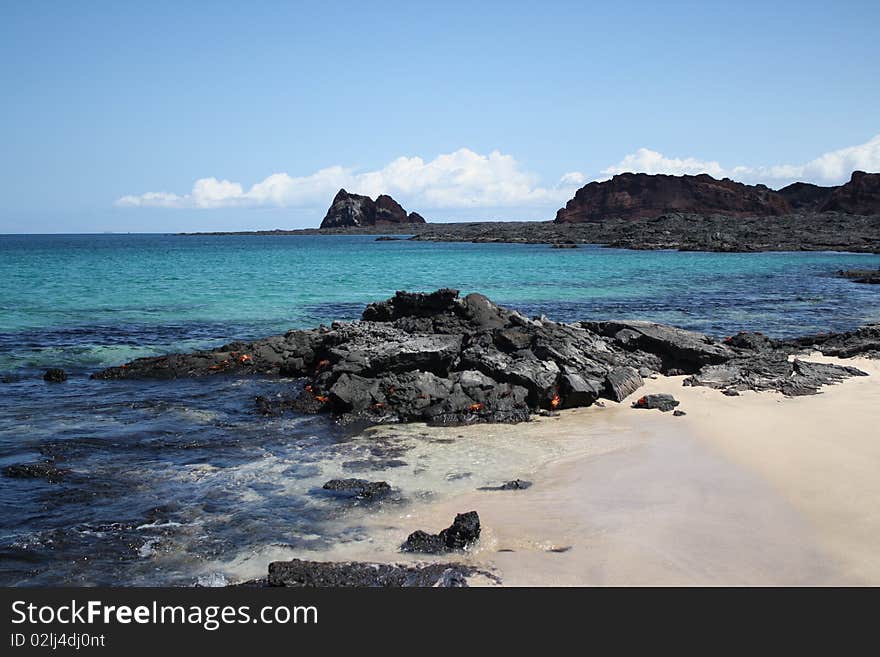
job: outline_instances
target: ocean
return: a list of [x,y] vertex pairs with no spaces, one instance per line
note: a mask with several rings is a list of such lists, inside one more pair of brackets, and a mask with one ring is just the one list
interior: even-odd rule
[[[406,483],[406,492],[384,503],[405,507],[409,500],[475,485],[436,454],[429,437],[371,440],[347,434],[324,417],[265,418],[255,415],[254,396],[279,392],[279,381],[262,378],[221,378],[169,382],[92,381],[89,373],[137,357],[220,345],[234,338],[247,339],[358,317],[366,303],[390,297],[396,289],[432,290],[443,286],[478,292],[525,313],[560,320],[632,318],[660,321],[722,337],[740,330],[758,330],[777,337],[851,328],[880,319],[880,295],[875,287],[833,277],[836,269],[880,267],[880,255],[819,252],[734,254],[620,250],[589,246],[571,250],[529,245],[375,241],[375,236],[192,236],[138,235],[0,236],[0,467],[50,459],[69,472],[61,482],[0,477],[0,585],[162,585],[222,584],[234,580],[235,562],[268,546],[317,551],[343,541],[364,540],[360,522],[373,511],[369,504],[341,502],[320,492],[320,483],[335,476],[359,476]],[[483,447],[471,444],[466,459],[483,464],[478,477],[504,476],[503,462]],[[46,384],[40,376],[47,367],[64,367],[71,378],[64,384]]]

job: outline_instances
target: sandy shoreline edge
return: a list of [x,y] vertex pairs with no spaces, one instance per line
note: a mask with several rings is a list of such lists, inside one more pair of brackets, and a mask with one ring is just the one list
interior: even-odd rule
[[[824,387],[817,396],[789,398],[770,391],[729,397],[709,388],[681,386],[682,377],[659,376],[622,403],[568,410],[552,417],[512,426],[471,426],[452,429],[460,438],[539,442],[550,448],[511,460],[511,477],[524,476],[535,484],[523,491],[471,491],[377,512],[365,520],[368,539],[340,545],[329,552],[307,554],[268,549],[238,565],[241,576],[252,576],[268,560],[297,558],[407,562],[421,559],[396,552],[400,539],[417,528],[435,531],[447,526],[456,513],[477,509],[484,525],[482,540],[470,553],[452,558],[496,572],[505,585],[880,585],[880,476],[880,443],[874,430],[880,406],[880,362],[868,359],[834,359],[813,353],[807,360],[853,365],[871,374]],[[654,392],[672,392],[687,416],[629,408],[632,398]],[[403,430],[425,432],[425,426],[414,425]]]

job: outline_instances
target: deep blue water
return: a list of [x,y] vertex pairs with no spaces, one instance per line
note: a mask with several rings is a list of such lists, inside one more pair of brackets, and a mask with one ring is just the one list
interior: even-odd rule
[[[320,417],[259,418],[254,414],[253,397],[296,384],[257,379],[222,379],[170,382],[106,382],[87,379],[96,369],[140,356],[216,345],[234,338],[251,338],[358,316],[366,303],[388,297],[397,289],[430,290],[445,286],[480,292],[523,311],[565,321],[627,317],[661,321],[721,336],[746,328],[780,336],[849,329],[880,318],[880,290],[830,276],[839,268],[880,266],[880,256],[832,253],[727,254],[629,251],[594,247],[559,251],[542,245],[452,244],[398,241],[376,242],[373,237],[262,236],[79,235],[75,236],[0,236],[0,423],[0,466],[51,459],[71,473],[60,483],[0,477],[0,584],[192,584],[203,572],[203,563],[220,563],[252,546],[271,545],[316,548],[357,535],[357,511],[316,493],[315,487],[343,464],[356,475],[405,450],[392,446],[358,462],[364,448]],[[63,366],[72,376],[65,384],[47,385],[39,376],[48,366]]]

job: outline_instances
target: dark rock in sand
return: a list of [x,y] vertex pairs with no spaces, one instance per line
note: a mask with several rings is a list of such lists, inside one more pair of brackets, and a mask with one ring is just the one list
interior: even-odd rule
[[498,486],[486,486],[478,488],[478,490],[485,491],[496,491],[519,490],[523,490],[532,486],[532,482],[524,480],[516,479],[507,482]]
[[678,417],[685,416],[687,413],[685,411],[677,409],[673,411],[673,416]]
[[420,530],[413,532],[401,546],[401,550],[405,552],[417,552],[434,554],[438,553],[465,550],[479,539],[481,528],[478,514],[475,510],[466,513],[457,515],[452,525],[437,534],[429,534]]
[[50,383],[60,383],[66,381],[68,377],[64,369],[58,368],[51,368],[46,370],[43,376],[43,380]]
[[640,374],[634,369],[630,367],[624,367],[620,368],[616,368],[607,374],[605,391],[609,399],[619,402],[634,392],[644,384],[643,380]]
[[680,403],[670,394],[662,393],[651,394],[640,397],[639,399],[632,403],[632,408],[641,409],[657,409],[663,412],[673,411]]
[[51,483],[56,483],[62,480],[70,471],[65,469],[59,468],[51,462],[43,462],[41,463],[17,464],[6,466],[3,470],[3,475],[10,478],[23,479],[44,479]]
[[778,391],[788,396],[798,396],[816,394],[821,386],[836,383],[854,376],[868,376],[865,372],[853,367],[830,364],[815,363],[797,359],[789,361],[787,354],[777,352],[769,355],[739,357],[725,364],[704,367],[696,374],[689,377],[683,382],[685,386],[697,385],[715,388],[721,390],[727,395],[734,396],[743,390],[763,391],[768,390]]
[[496,582],[495,576],[466,565],[450,563],[437,563],[412,565],[359,562],[321,562],[295,559],[290,561],[269,563],[267,582],[269,586],[290,587],[468,587],[468,578],[477,575],[482,575]]
[[323,489],[345,497],[351,497],[359,499],[370,500],[378,498],[386,495],[391,492],[391,487],[387,482],[383,481],[372,482],[364,479],[346,478],[348,479],[333,479],[323,484]]

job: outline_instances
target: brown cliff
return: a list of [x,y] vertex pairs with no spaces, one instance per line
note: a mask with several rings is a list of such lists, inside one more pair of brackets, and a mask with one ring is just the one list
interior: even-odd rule
[[669,213],[721,214],[732,216],[783,215],[791,212],[791,207],[784,197],[763,185],[747,185],[727,179],[718,180],[706,174],[677,176],[658,174],[622,173],[607,181],[590,183],[578,190],[575,196],[557,213],[556,223],[572,223],[602,220],[608,218],[647,218]]

